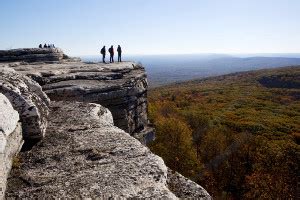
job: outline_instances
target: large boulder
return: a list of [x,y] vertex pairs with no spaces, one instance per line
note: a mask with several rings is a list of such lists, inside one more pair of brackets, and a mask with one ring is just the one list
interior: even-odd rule
[[47,118],[49,111],[48,106],[50,101],[41,88],[38,84],[29,78],[18,73],[8,68],[0,68],[0,92],[4,94],[10,101],[14,108],[14,109],[18,111],[20,116],[20,120],[22,123],[23,135],[25,142],[25,147],[28,146],[29,147],[36,143],[37,141],[41,140],[44,136],[47,125]]
[[0,199],[4,199],[4,192],[6,188],[6,181],[9,173],[11,169],[14,157],[19,151],[23,143],[21,127],[19,121],[19,116],[18,112],[14,110],[9,100],[4,95],[0,93]]

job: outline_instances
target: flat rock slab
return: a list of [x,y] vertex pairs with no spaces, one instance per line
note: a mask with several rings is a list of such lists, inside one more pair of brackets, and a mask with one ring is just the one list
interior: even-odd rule
[[43,63],[27,64],[18,64],[14,63],[10,66],[20,73],[28,76],[39,83],[42,87],[44,92],[48,95],[51,100],[58,101],[77,101],[82,102],[97,103],[106,107],[112,112],[115,124],[118,127],[133,135],[140,132],[147,127],[148,123],[147,114],[147,90],[148,86],[146,74],[144,69],[141,65],[131,62],[125,62],[108,64],[98,63],[70,62],[63,62],[48,64]]
[[117,197],[131,198],[135,197],[142,198],[157,198],[176,199],[176,197],[167,187],[167,176],[168,170],[162,159],[149,151],[150,150],[128,134],[113,125],[112,117],[109,111],[100,105],[74,102],[53,102],[51,106],[51,110],[47,132],[44,140],[28,152],[22,152],[20,156],[23,162],[19,169],[13,169],[11,176],[8,180],[8,187],[6,197],[31,198],[56,198]]

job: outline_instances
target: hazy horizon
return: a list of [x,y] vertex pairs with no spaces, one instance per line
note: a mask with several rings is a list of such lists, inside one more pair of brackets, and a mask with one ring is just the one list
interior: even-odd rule
[[[224,54],[189,54],[185,55],[138,55],[124,56],[123,61],[133,61],[142,63],[145,68],[148,75],[149,85],[150,87],[154,87],[172,83],[220,75],[237,72],[252,70],[287,66],[294,65],[300,65],[300,55],[292,57],[285,57],[281,56],[269,57],[256,56],[250,57],[240,57]],[[84,62],[102,62],[101,56],[98,55],[94,56],[85,56],[81,57]]]
[[[238,53],[234,54],[230,53],[182,53],[164,54],[124,54],[123,52],[123,56],[127,57],[136,56],[168,56],[187,55],[191,55],[195,56],[200,55],[200,56],[205,55],[220,55],[238,57],[244,58],[249,57],[257,57],[255,56],[263,57],[282,57],[295,58],[299,58],[300,56],[300,52],[298,53],[288,53],[281,52],[277,53]],[[92,57],[97,56],[101,57],[102,55],[99,53],[100,54],[82,55],[71,55],[69,56],[80,57]]]

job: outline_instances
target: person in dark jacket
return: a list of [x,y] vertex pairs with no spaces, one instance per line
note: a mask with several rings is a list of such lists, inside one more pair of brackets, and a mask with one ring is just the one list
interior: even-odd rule
[[47,44],[45,42],[44,47],[45,48],[47,48]]
[[102,55],[102,62],[105,63],[106,63],[105,60],[106,50],[104,45],[100,52]]
[[42,43],[41,45],[40,43],[39,48],[43,48]]
[[114,63],[114,52],[113,45],[111,45],[111,46],[108,51],[109,51],[110,55],[110,63]]
[[120,45],[119,44],[117,49],[118,55],[118,62],[123,62],[121,61],[121,57],[122,51]]

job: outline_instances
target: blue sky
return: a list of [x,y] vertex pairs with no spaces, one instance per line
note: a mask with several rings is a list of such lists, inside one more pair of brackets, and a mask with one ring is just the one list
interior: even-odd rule
[[111,0],[19,0],[0,0],[0,49],[6,49],[26,47],[36,47],[40,43],[53,43],[71,55],[97,55],[102,46],[116,45],[120,44],[123,48],[124,53],[131,54],[151,54],[230,53],[300,53],[300,0],[294,0]]

